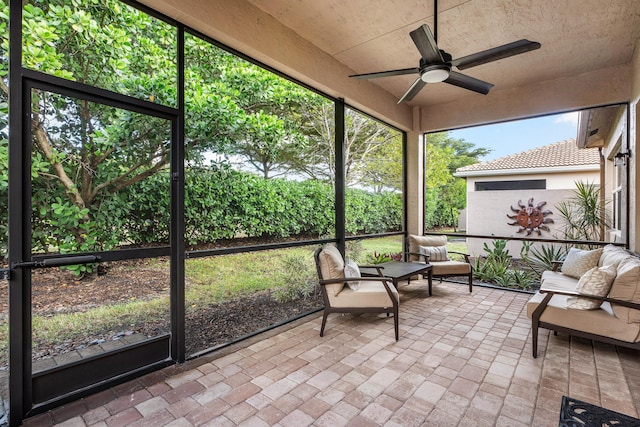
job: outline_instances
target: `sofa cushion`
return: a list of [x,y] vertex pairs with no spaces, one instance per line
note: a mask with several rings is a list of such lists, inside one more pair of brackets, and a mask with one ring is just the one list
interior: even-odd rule
[[624,248],[609,244],[604,247],[598,263],[599,266],[608,265],[613,265],[617,268],[620,262],[632,256],[629,252],[624,249]]
[[446,246],[419,246],[419,252],[429,256],[429,262],[436,262],[449,261],[449,259]]
[[589,250],[583,250],[575,248],[571,248],[568,253],[562,265],[561,272],[566,275],[579,279],[582,275],[592,268],[597,266],[603,249]]
[[[362,277],[358,266],[356,262],[352,260],[348,260],[345,264],[344,271],[344,277]],[[349,288],[355,291],[358,290],[361,283],[360,281],[348,281],[346,283]]]
[[[328,293],[329,300],[332,308],[341,307],[341,308],[354,307],[392,307],[392,302],[382,282],[376,281],[362,281],[359,289],[355,291],[346,286],[339,294],[335,295]],[[399,302],[399,295],[397,290],[391,284],[389,286],[397,302]]]
[[[638,303],[640,303],[640,261],[634,257],[629,257],[619,263],[617,275],[610,290],[610,297],[616,299]],[[616,316],[627,323],[640,323],[640,310],[633,309],[613,304],[613,310]]]
[[[607,265],[600,267],[595,267],[588,271],[580,278],[575,290],[581,294],[591,295],[603,297],[607,296],[616,276],[616,267],[613,265]],[[602,301],[588,298],[578,297],[569,297],[567,300],[567,308],[590,310],[601,307]]]
[[[340,251],[334,246],[328,243],[319,254],[320,268],[323,279],[331,279],[344,277],[344,262]],[[344,283],[337,283],[333,284],[325,285],[328,295],[338,295],[342,290],[344,286]]]
[[574,291],[579,280],[572,277],[567,276],[559,272],[550,270],[547,270],[542,273],[540,284],[541,282],[541,289],[560,290],[565,290]]
[[[540,321],[572,329],[602,336],[616,339],[631,343],[640,341],[640,324],[628,324],[614,316],[609,303],[603,303],[600,308],[593,310],[573,310],[567,308],[567,296],[559,295],[554,295],[550,300],[548,305],[540,317]],[[530,319],[533,312],[544,298],[544,294],[538,292],[527,302],[527,314]]]

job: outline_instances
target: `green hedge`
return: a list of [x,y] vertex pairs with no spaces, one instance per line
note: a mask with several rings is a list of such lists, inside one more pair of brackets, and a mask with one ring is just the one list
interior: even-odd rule
[[[185,238],[188,245],[206,244],[222,239],[241,237],[263,237],[280,238],[294,236],[318,236],[335,235],[334,193],[332,185],[313,180],[295,181],[280,179],[265,179],[252,174],[222,168],[218,169],[190,169],[186,174],[185,207]],[[63,252],[89,251],[93,249],[108,250],[121,245],[136,244],[168,244],[170,232],[170,181],[168,173],[160,173],[99,201],[89,212],[90,222],[82,221],[87,211],[80,211],[53,187],[42,181],[35,180],[33,217],[34,229],[34,251],[51,250],[57,247]],[[346,194],[346,230],[348,234],[371,234],[401,230],[402,195],[391,192],[373,193],[358,189],[347,189]],[[0,220],[6,225],[6,209],[2,208]],[[6,203],[6,197],[0,203]]]

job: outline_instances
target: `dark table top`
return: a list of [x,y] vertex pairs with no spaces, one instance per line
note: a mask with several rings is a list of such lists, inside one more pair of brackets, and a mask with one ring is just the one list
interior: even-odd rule
[[[432,266],[429,264],[410,262],[389,261],[385,263],[377,264],[378,267],[383,267],[382,272],[383,276],[391,278],[401,278],[428,271]],[[361,274],[368,276],[378,276],[377,270],[373,267],[360,267]]]

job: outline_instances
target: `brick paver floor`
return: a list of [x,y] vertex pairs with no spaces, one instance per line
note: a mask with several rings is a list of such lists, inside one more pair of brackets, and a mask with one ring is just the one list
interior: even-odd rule
[[561,399],[565,395],[637,417],[640,401],[640,361],[638,353],[588,341],[553,335],[541,329],[539,357],[532,359],[530,325],[525,309],[528,294],[478,287],[470,294],[465,286],[446,283],[434,285],[434,296],[428,297],[424,282],[412,281],[411,285],[401,285],[400,340],[394,341],[393,320],[382,315],[330,315],[324,338],[319,337],[320,317],[315,315],[212,354],[146,376],[27,420],[26,426],[122,426],[126,425],[155,426],[274,426],[293,427],[316,426],[557,426]]

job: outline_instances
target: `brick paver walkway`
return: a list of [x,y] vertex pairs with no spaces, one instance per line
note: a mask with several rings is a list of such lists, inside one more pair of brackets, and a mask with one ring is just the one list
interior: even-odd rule
[[618,350],[614,347],[542,332],[538,359],[532,359],[530,325],[524,309],[529,295],[475,286],[471,295],[465,286],[435,283],[433,296],[428,298],[425,284],[417,281],[401,286],[400,341],[393,340],[393,319],[374,315],[330,315],[324,338],[319,337],[320,318],[315,315],[214,354],[157,372],[30,419],[24,425],[109,426],[139,425],[152,426],[281,426],[285,427],[322,426],[557,426],[562,395],[567,395],[637,417],[640,400],[640,362],[637,352]]

